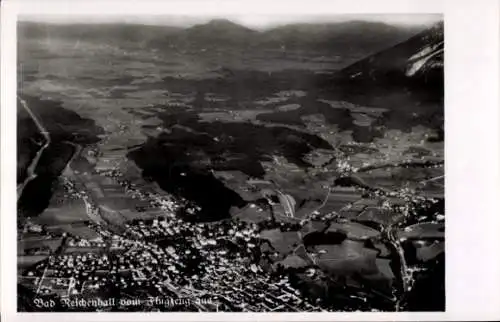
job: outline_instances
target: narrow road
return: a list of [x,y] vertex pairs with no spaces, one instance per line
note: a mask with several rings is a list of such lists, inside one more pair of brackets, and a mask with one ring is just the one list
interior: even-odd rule
[[[100,208],[95,201],[96,199],[93,195],[92,189],[88,188],[86,181],[80,174],[75,173],[72,167],[72,163],[77,157],[81,155],[83,148],[81,145],[68,141],[64,141],[64,143],[71,145],[75,147],[75,151],[73,155],[67,164],[64,173],[65,177],[74,180],[78,191],[81,194],[80,199],[84,202],[87,216],[93,222],[98,225],[105,225],[109,227],[111,226],[109,221],[102,216]],[[122,217],[124,217],[118,212],[116,212]]]
[[444,160],[427,160],[423,161],[419,160],[412,160],[408,161],[404,161],[384,163],[369,165],[358,169],[357,173],[365,172],[378,169],[398,167],[404,166],[413,167],[420,167],[443,166],[444,164]]
[[69,141],[63,141],[63,143],[74,146],[75,150],[72,156],[66,165],[64,172],[66,177],[72,179],[81,186],[81,188],[84,194],[81,198],[85,205],[86,213],[90,220],[99,225],[106,222],[101,216],[97,207],[94,203],[91,195],[91,191],[86,187],[85,182],[78,174],[76,174],[71,166],[72,162],[80,155],[82,150],[82,146],[73,142]]
[[331,193],[331,187],[328,187],[328,190],[326,195],[322,203],[316,208],[312,211],[311,211],[309,215],[305,216],[308,217],[313,214],[313,213],[318,211],[322,209],[326,204],[327,203]]
[[[36,290],[36,294],[38,295],[40,291],[42,285],[46,274],[48,270],[49,265],[47,265],[44,270],[39,282]],[[47,261],[49,261],[51,256],[50,255]]]
[[67,162],[65,170],[69,170],[67,169],[70,168],[72,162],[80,155],[82,148],[82,146],[73,142],[69,141],[65,141],[61,142],[72,146],[76,149],[75,150],[72,156],[68,162]]
[[400,311],[400,304],[401,300],[404,296],[409,290],[410,274],[408,273],[408,269],[403,248],[392,226],[389,226],[385,231],[385,235],[390,244],[395,248],[396,254],[399,258],[400,264],[401,288],[402,295],[396,300],[395,307],[396,311]]
[[445,175],[440,175],[442,176],[438,176],[425,180],[421,181],[420,184],[426,184],[427,182],[431,182],[441,180],[439,179],[444,179]]
[[27,169],[27,174],[26,178],[22,183],[18,185],[17,190],[17,199],[19,199],[26,185],[37,177],[37,175],[35,171],[41,157],[44,151],[51,143],[51,139],[49,133],[35,114],[29,107],[24,99],[18,98],[21,105],[26,111],[37,127],[42,135],[43,135],[45,139],[45,143],[40,149],[36,155]]
[[281,200],[279,201],[284,201],[283,204],[284,211],[287,216],[290,217],[294,217],[295,213],[295,205],[291,203],[293,202],[288,198],[288,196],[281,191],[280,190],[276,190],[279,195]]
[[[322,203],[308,214],[304,216],[304,220],[309,220],[313,213],[317,211],[318,211],[325,206],[330,196],[331,192],[331,187],[328,187],[328,191]],[[304,246],[304,250],[309,259],[313,262],[314,265],[316,265],[316,258],[310,254]],[[303,235],[301,230],[298,230],[297,233],[300,240],[303,240]],[[293,253],[295,254],[295,252],[298,248],[298,247],[294,249]]]

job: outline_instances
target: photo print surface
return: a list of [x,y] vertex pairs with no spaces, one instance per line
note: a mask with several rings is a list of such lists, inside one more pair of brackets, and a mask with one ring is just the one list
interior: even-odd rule
[[444,35],[442,15],[389,15],[267,16],[165,16],[107,17],[20,16],[18,24],[17,159],[18,281],[18,312],[220,312],[445,311],[444,148]]

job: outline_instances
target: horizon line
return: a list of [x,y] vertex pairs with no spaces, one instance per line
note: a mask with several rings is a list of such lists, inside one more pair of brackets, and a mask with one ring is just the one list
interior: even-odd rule
[[371,14],[357,14],[313,15],[296,16],[284,15],[280,16],[272,15],[257,15],[217,16],[162,15],[134,16],[92,15],[44,15],[20,14],[18,17],[18,23],[35,23],[55,25],[128,25],[188,28],[198,25],[203,25],[218,20],[224,20],[254,30],[262,30],[298,24],[311,25],[315,24],[320,25],[350,23],[355,22],[378,23],[396,27],[407,28],[426,27],[434,25],[438,23],[442,23],[444,19],[442,14],[391,14],[387,15]]

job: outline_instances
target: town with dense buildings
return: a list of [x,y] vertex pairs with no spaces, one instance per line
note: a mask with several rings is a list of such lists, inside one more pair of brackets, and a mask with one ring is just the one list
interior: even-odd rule
[[[353,212],[358,217],[376,216],[383,209],[413,216],[410,208],[428,199],[413,195],[409,189],[396,192],[370,191],[366,189],[340,186],[331,188],[332,194],[355,194],[353,201],[339,210],[327,213],[313,210],[307,216],[296,217],[288,198],[279,198],[279,192],[267,191],[268,205],[251,203],[235,218],[214,222],[194,222],[178,215],[182,203],[153,192],[143,192],[125,178],[119,169],[98,169],[92,173],[94,184],[99,177],[110,186],[114,182],[114,190],[123,190],[121,197],[130,198],[143,206],[119,218],[106,207],[100,207],[94,200],[95,190],[87,190],[77,183],[81,176],[88,175],[79,171],[69,171],[73,177],[64,177],[63,183],[65,200],[83,200],[81,206],[90,219],[74,225],[71,234],[63,228],[36,224],[28,220],[23,227],[21,263],[26,260],[20,271],[22,284],[33,289],[40,298],[56,295],[62,305],[67,305],[69,310],[126,310],[130,306],[146,310],[174,311],[179,310],[207,311],[228,310],[255,311],[305,311],[328,310],[328,303],[322,303],[320,298],[304,297],[298,285],[290,280],[302,273],[309,280],[324,278],[320,263],[326,252],[319,247],[307,245],[305,235],[328,231],[344,231],[353,242],[378,239],[381,233],[377,230],[351,221]],[[388,279],[393,279],[394,275],[387,259],[378,259],[378,266]],[[383,244],[379,244],[379,249],[389,255],[390,251]],[[440,247],[432,244],[428,252],[439,251]],[[200,208],[191,206],[186,212],[196,213]],[[389,292],[385,296],[390,301],[394,295]],[[434,237],[439,240],[443,234],[436,232]],[[418,269],[407,268],[408,274]],[[438,226],[440,217],[433,218]],[[105,191],[105,185],[96,189]],[[69,211],[62,206],[59,211]]]

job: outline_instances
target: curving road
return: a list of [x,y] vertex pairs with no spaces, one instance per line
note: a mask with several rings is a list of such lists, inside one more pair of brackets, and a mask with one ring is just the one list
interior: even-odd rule
[[36,155],[27,169],[27,174],[26,178],[22,183],[17,185],[17,199],[19,200],[20,196],[21,196],[26,185],[37,177],[37,175],[35,171],[41,157],[44,151],[51,143],[51,139],[49,133],[35,114],[29,107],[26,102],[22,99],[18,97],[20,103],[23,108],[29,115],[45,139],[45,143],[39,150]]
[[[44,126],[42,122],[30,108],[26,102],[26,101],[18,97],[18,99],[22,107],[29,115],[37,127],[39,131],[45,138],[45,143],[39,150],[27,169],[27,177],[22,183],[17,186],[17,197],[18,201],[24,189],[28,183],[37,177],[36,168],[44,151],[48,148],[51,143],[51,140],[49,132]],[[87,214],[91,220],[99,224],[104,221],[95,210],[95,207],[88,198],[82,198],[85,204]],[[72,161],[78,156],[79,156],[82,149],[81,145],[68,141],[64,141],[64,143],[71,145],[75,147],[75,151],[66,166],[65,170],[69,172],[72,177],[77,178],[78,176],[72,171],[71,166]]]
[[[404,251],[399,239],[396,234],[395,229],[392,225],[384,229],[385,236],[388,241],[392,246],[394,248],[395,252],[399,259],[400,265],[401,290],[402,294],[406,294],[409,290],[409,284],[411,276],[408,271],[408,267],[406,261]],[[396,311],[400,311],[401,298],[396,300],[395,307]]]

